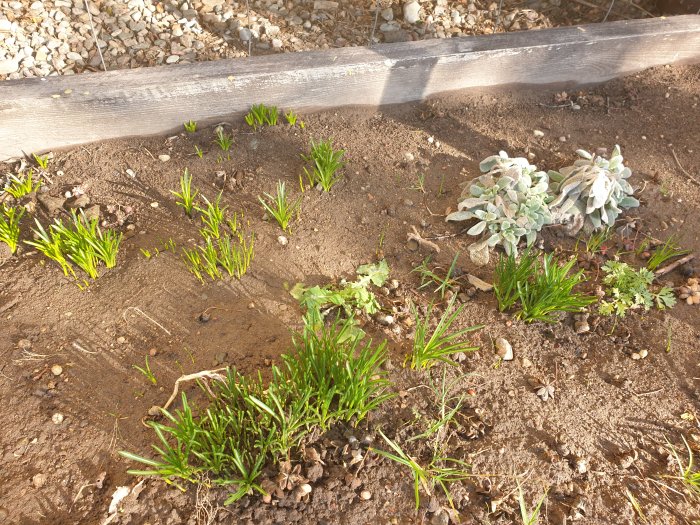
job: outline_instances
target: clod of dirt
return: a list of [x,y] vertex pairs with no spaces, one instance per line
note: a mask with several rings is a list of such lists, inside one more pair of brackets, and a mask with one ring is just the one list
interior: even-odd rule
[[160,407],[156,405],[154,405],[148,410],[147,414],[152,417],[154,417],[160,415],[161,413]]
[[166,162],[170,160],[171,157],[169,155],[165,154],[162,154],[158,156],[159,160],[163,161],[161,162]]
[[150,357],[154,357],[156,356],[158,352],[157,348],[153,348],[149,349],[149,355]]
[[433,515],[430,521],[431,525],[448,525],[450,520],[449,514],[443,509]]
[[90,204],[90,197],[86,194],[83,193],[65,203],[66,207],[70,209],[82,209],[88,207]]
[[532,362],[528,359],[527,358],[523,358],[522,361],[522,365],[524,368],[528,368],[532,366]]
[[199,322],[204,323],[208,323],[211,318],[210,314],[208,312],[204,312],[200,314],[198,318]]
[[126,338],[122,336],[121,336],[117,338],[116,341],[119,344],[124,344],[126,342]]
[[696,304],[694,305],[700,304],[700,280],[696,278],[688,278],[686,285],[679,287],[679,298],[685,300],[687,304],[691,305]]
[[54,376],[59,376],[62,374],[63,370],[61,366],[57,364],[55,364],[51,367],[51,371]]
[[52,421],[55,425],[59,425],[64,421],[64,417],[63,414],[59,413],[54,413],[52,416]]
[[497,355],[504,361],[509,361],[513,360],[514,356],[512,346],[504,337],[498,337],[495,342],[495,346]]
[[31,349],[32,345],[31,341],[28,339],[20,339],[17,344],[18,349],[26,351],[28,351]]
[[49,215],[53,215],[57,213],[62,210],[65,202],[65,199],[61,197],[54,197],[47,194],[39,194],[37,197],[38,202],[45,210]]
[[45,485],[47,480],[47,476],[46,475],[42,473],[38,473],[32,477],[32,484],[36,489],[40,489],[41,488]]

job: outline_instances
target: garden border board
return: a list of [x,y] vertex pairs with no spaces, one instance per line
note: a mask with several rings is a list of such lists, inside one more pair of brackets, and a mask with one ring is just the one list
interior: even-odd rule
[[439,93],[470,88],[511,85],[592,84],[661,64],[700,62],[700,15],[685,15],[489,35],[273,55],[166,66],[0,82],[0,160],[107,139],[169,133],[190,119],[204,124],[247,111],[251,104],[260,102],[296,110],[322,109],[350,105],[376,106],[420,100]]

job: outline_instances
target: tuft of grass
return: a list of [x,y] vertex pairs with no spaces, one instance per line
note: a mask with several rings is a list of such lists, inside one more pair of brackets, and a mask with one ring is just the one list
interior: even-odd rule
[[586,241],[586,252],[590,254],[594,254],[600,251],[604,244],[606,242],[611,238],[613,231],[612,227],[608,226],[591,234],[591,235]]
[[441,276],[433,270],[430,269],[429,264],[431,260],[431,256],[426,257],[421,264],[411,271],[420,274],[421,280],[420,290],[432,284],[438,285],[435,291],[443,300],[448,290],[454,290],[458,284],[458,280],[453,277],[459,255],[457,251],[450,266],[444,276]]
[[457,365],[449,356],[459,352],[469,352],[479,349],[460,339],[467,333],[483,328],[483,324],[455,331],[450,333],[453,324],[464,308],[464,304],[454,309],[456,296],[451,299],[434,330],[430,331],[431,315],[433,311],[434,305],[430,303],[425,317],[422,320],[415,307],[412,308],[416,326],[415,335],[411,354],[406,357],[403,365],[410,364],[410,369],[427,369],[440,362],[452,365]]
[[116,266],[118,251],[123,235],[112,230],[101,231],[97,218],[88,220],[83,212],[79,215],[75,212],[71,212],[72,221],[65,225],[61,219],[55,219],[48,233],[36,219],[37,229],[33,230],[37,240],[24,242],[36,248],[46,256],[59,264],[66,276],[70,275],[75,276],[72,266],[73,263],[83,270],[91,279],[99,278],[98,267],[101,261],[108,269]]
[[426,192],[425,187],[425,183],[426,175],[425,173],[421,173],[417,175],[417,176],[415,184],[410,188],[421,192],[424,193]]
[[685,465],[676,449],[669,442],[668,444],[678,467],[679,473],[676,479],[680,479],[691,494],[697,497],[700,497],[700,470],[696,469],[694,465],[694,456],[691,448],[684,436],[682,438],[685,445],[688,456],[687,464]]
[[195,208],[195,200],[199,193],[200,192],[196,189],[192,192],[192,177],[186,167],[183,175],[180,179],[180,186],[181,190],[180,193],[171,190],[171,193],[178,198],[177,205],[182,207],[187,215],[191,218],[192,212]]
[[196,132],[197,126],[196,122],[191,120],[188,121],[183,124],[184,128],[188,133],[192,133]]
[[538,501],[535,507],[532,511],[528,510],[521,484],[518,480],[517,485],[518,494],[517,499],[519,504],[519,508],[523,525],[537,525],[539,519],[541,507],[547,497],[548,491],[545,491],[541,498]]
[[43,156],[35,154],[32,154],[33,157],[37,165],[40,169],[44,170],[48,169],[49,157],[49,155],[43,155]]
[[156,460],[129,452],[119,452],[127,459],[146,465],[146,470],[129,470],[132,475],[158,476],[170,483],[200,483],[206,475],[214,485],[229,486],[233,489],[225,503],[230,504],[250,493],[266,494],[257,480],[268,463],[286,461],[305,437],[336,422],[344,421],[358,423],[372,410],[388,398],[387,381],[381,367],[387,357],[384,343],[375,348],[369,343],[361,345],[357,340],[346,340],[342,336],[348,324],[324,327],[320,332],[306,328],[294,338],[294,350],[282,357],[283,367],[272,367],[272,380],[267,385],[260,376],[249,378],[230,367],[225,375],[215,375],[210,385],[199,383],[209,400],[208,406],[197,412],[193,410],[184,391],[181,396],[182,408],[173,412],[161,410],[166,422],[150,422],[158,440],[155,446]]
[[157,380],[150,367],[148,355],[145,358],[145,367],[140,367],[134,364],[133,367],[144,375],[153,385],[157,385]]
[[245,117],[246,123],[255,130],[256,130],[264,125],[273,126],[277,126],[279,115],[279,109],[275,106],[267,106],[263,103],[252,105],[249,112]]
[[216,131],[216,137],[215,141],[222,151],[229,151],[230,148],[233,142],[232,136],[228,135],[224,132],[223,128],[217,126]]
[[25,196],[33,192],[37,191],[41,184],[40,180],[35,183],[33,179],[33,170],[29,169],[27,175],[21,178],[11,173],[8,177],[8,183],[5,188],[6,192],[16,199],[20,199]]
[[201,159],[202,157],[203,159],[203,150],[197,145],[194,146],[196,155]]
[[327,193],[343,177],[337,173],[344,165],[343,159],[345,152],[344,150],[335,150],[330,139],[326,141],[322,140],[317,143],[311,140],[311,151],[309,155],[301,155],[304,160],[312,165],[312,169],[310,172],[305,166],[304,171],[311,186],[320,185]]
[[428,496],[432,496],[434,489],[440,487],[452,506],[452,500],[448,484],[466,479],[470,476],[468,470],[470,466],[463,461],[451,458],[437,456],[433,456],[426,466],[423,466],[401,449],[399,445],[390,439],[379,429],[378,432],[393,452],[386,451],[375,448],[370,449],[376,453],[408,468],[413,476],[414,484],[414,496],[417,510],[420,505],[420,494],[421,488]]
[[221,191],[213,202],[209,201],[206,197],[202,196],[205,206],[204,208],[196,206],[193,208],[201,213],[201,219],[204,225],[205,226],[199,231],[204,238],[211,237],[218,239],[221,234],[221,227],[225,224],[226,210],[226,205],[222,208],[220,204],[222,195]]
[[287,122],[291,127],[295,127],[297,123],[299,117],[297,113],[290,109],[290,110],[285,113],[285,118]]
[[561,265],[552,253],[546,255],[541,259],[527,252],[521,256],[520,261],[516,261],[514,253],[504,257],[502,253],[495,269],[494,288],[500,310],[504,311],[514,306],[516,302],[520,301],[520,309],[515,316],[528,322],[542,321],[550,323],[557,322],[557,312],[577,312],[596,301],[597,297],[574,292],[574,288],[583,280],[583,270],[570,274],[576,261],[573,259]]
[[2,204],[0,216],[0,241],[6,244],[9,248],[12,254],[16,253],[18,247],[20,231],[20,222],[25,212],[25,208],[20,206],[13,207]]
[[691,252],[689,250],[681,249],[677,242],[677,236],[672,235],[661,245],[655,248],[651,256],[647,262],[647,269],[654,271],[666,262],[676,257],[686,255]]
[[301,197],[293,201],[289,200],[284,181],[278,181],[276,194],[274,196],[264,192],[265,198],[259,196],[258,199],[267,213],[274,217],[284,232],[287,232],[288,226],[294,215],[299,213],[301,205]]

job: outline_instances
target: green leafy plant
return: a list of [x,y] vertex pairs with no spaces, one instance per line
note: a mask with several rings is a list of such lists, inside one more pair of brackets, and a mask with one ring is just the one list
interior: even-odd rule
[[609,261],[601,268],[606,275],[602,281],[607,287],[606,293],[610,300],[602,300],[598,311],[604,315],[617,315],[623,318],[628,310],[642,308],[647,311],[655,305],[659,310],[674,306],[676,302],[672,289],[668,287],[661,287],[658,292],[654,293],[649,288],[654,279],[654,274],[646,268],[641,268],[636,271],[626,263],[618,261]]
[[436,271],[430,268],[429,264],[431,260],[431,256],[426,257],[421,264],[411,271],[420,274],[421,280],[420,290],[432,284],[437,286],[435,290],[443,300],[448,291],[456,289],[458,285],[458,279],[453,277],[460,252],[456,253],[450,266],[447,271],[443,276],[439,275]]
[[452,500],[448,484],[466,479],[470,476],[468,470],[470,466],[465,462],[450,458],[433,456],[427,465],[423,466],[401,449],[399,445],[387,437],[381,430],[377,431],[393,452],[386,451],[375,448],[370,449],[376,453],[408,468],[413,476],[414,484],[414,493],[416,509],[420,507],[420,494],[421,488],[428,496],[432,496],[434,489],[440,487],[452,506]]
[[32,154],[35,161],[37,165],[40,169],[44,170],[48,169],[49,157],[49,155],[43,155],[43,156],[35,154]]
[[654,249],[651,256],[647,262],[647,267],[650,271],[654,271],[666,262],[676,257],[686,255],[691,252],[688,250],[681,249],[677,242],[677,237],[673,235],[662,244]]
[[178,198],[177,205],[182,207],[187,215],[191,218],[192,212],[195,208],[195,200],[200,192],[196,189],[192,191],[192,177],[186,167],[183,175],[180,179],[180,187],[181,189],[180,193],[171,190],[171,193]]
[[6,244],[9,248],[11,253],[14,254],[18,247],[20,231],[20,222],[25,212],[25,208],[20,206],[13,207],[3,204],[0,215],[0,241]]
[[194,275],[202,282],[204,282],[203,275],[202,276],[203,265],[200,254],[199,250],[195,248],[190,249],[186,248],[183,248],[183,259],[188,270]]
[[514,254],[501,255],[494,272],[494,289],[500,310],[504,311],[514,306],[516,302],[520,301],[520,310],[516,313],[517,317],[527,322],[542,321],[552,323],[557,321],[556,312],[577,312],[594,302],[597,297],[574,292],[574,287],[583,280],[583,271],[570,274],[576,261],[572,259],[562,265],[553,254],[546,254],[540,262],[539,258],[526,251],[517,262]]
[[217,239],[221,236],[221,227],[226,223],[226,206],[221,207],[221,202],[222,192],[220,192],[214,202],[209,201],[205,196],[202,196],[205,206],[204,208],[196,206],[194,208],[201,213],[201,219],[204,225],[200,232],[203,238],[211,237]]
[[[183,482],[201,483],[205,475],[213,485],[234,487],[225,503],[229,504],[252,492],[266,494],[258,480],[266,464],[275,461],[280,465],[289,458],[291,452],[306,436],[339,421],[358,423],[372,410],[388,398],[386,374],[381,368],[387,357],[384,344],[374,347],[343,336],[350,324],[335,325],[317,332],[307,323],[305,329],[294,337],[294,350],[282,356],[283,367],[272,366],[272,380],[266,385],[260,376],[249,378],[230,367],[225,374],[210,371],[199,383],[209,400],[208,405],[195,413],[183,391],[182,408],[173,412],[161,410],[166,422],[149,422],[156,434],[158,444],[153,446],[158,459],[152,459],[129,452],[119,452],[125,458],[146,465],[147,470],[129,470],[131,474],[161,477],[168,482],[178,485]],[[212,383],[203,383],[208,378]]]
[[218,251],[217,258],[218,264],[226,270],[230,276],[234,276],[239,279],[247,272],[253,258],[254,250],[254,235],[251,234],[247,240],[244,235],[236,231],[234,236],[226,234],[218,241]]
[[426,175],[425,173],[421,173],[417,175],[417,176],[415,184],[410,188],[421,192],[421,193],[425,193],[425,181]]
[[196,132],[197,126],[196,122],[191,120],[188,121],[183,124],[184,128],[188,133],[192,133]]
[[609,160],[599,155],[593,155],[584,150],[577,150],[580,159],[575,161],[573,165],[565,167],[558,171],[549,171],[548,175],[553,182],[552,189],[558,194],[549,205],[557,222],[578,221],[580,226],[586,226],[588,230],[595,230],[606,226],[612,226],[623,209],[633,208],[639,206],[639,201],[633,197],[634,190],[627,180],[632,174],[631,170],[624,166],[620,148],[616,145]]
[[330,285],[323,287],[318,286],[306,287],[298,282],[289,293],[306,309],[306,315],[313,328],[317,329],[323,326],[326,315],[337,308],[342,309],[348,317],[352,318],[355,309],[363,310],[366,314],[371,315],[376,313],[380,310],[380,306],[373,292],[369,289],[370,285],[381,286],[385,283],[389,275],[389,267],[384,259],[378,263],[363,265],[357,268],[358,277],[356,281],[349,282],[342,280],[338,288]]
[[245,122],[255,130],[264,125],[273,126],[277,126],[279,110],[276,106],[267,106],[261,103],[252,106],[249,112],[245,117]]
[[20,199],[25,196],[38,190],[41,185],[41,181],[39,180],[35,183],[33,179],[33,172],[30,168],[25,176],[21,178],[11,174],[8,175],[8,183],[5,188],[6,192],[16,199]]
[[456,295],[450,301],[434,329],[430,331],[431,317],[434,307],[433,303],[429,305],[426,315],[422,319],[414,306],[413,311],[416,328],[412,351],[405,359],[404,366],[410,364],[410,369],[428,369],[440,362],[452,365],[457,365],[449,356],[461,352],[470,352],[479,348],[471,346],[469,342],[461,340],[468,333],[483,328],[483,324],[450,332],[453,325],[464,308],[464,304],[454,309]]
[[314,186],[318,184],[322,187],[324,191],[328,192],[342,177],[338,172],[344,165],[343,158],[345,154],[345,150],[335,150],[331,139],[326,141],[322,140],[317,143],[311,140],[311,151],[309,155],[302,155],[302,159],[312,165],[312,169],[310,172],[305,166],[304,171],[310,184]]
[[71,212],[72,221],[65,225],[61,219],[55,219],[47,233],[36,219],[37,229],[33,230],[36,236],[36,240],[26,242],[60,265],[65,275],[75,275],[71,263],[75,264],[85,272],[90,278],[95,279],[99,276],[98,271],[98,266],[101,261],[107,269],[116,266],[118,250],[124,235],[113,230],[102,231],[98,224],[99,218],[87,219],[84,213]]
[[223,128],[217,126],[216,131],[216,137],[215,141],[222,151],[228,152],[233,142],[232,136],[228,135],[224,132]]
[[517,246],[524,235],[528,246],[532,245],[542,227],[552,223],[552,217],[547,203],[549,183],[547,174],[528,162],[526,158],[511,158],[503,150],[497,155],[491,156],[483,160],[480,164],[481,175],[462,193],[463,200],[458,204],[458,210],[446,216],[446,221],[463,221],[478,218],[478,222],[467,231],[468,235],[483,237],[469,246],[470,257],[474,260],[488,259],[488,249],[497,245],[502,245],[507,254],[517,254]]
[[258,197],[259,200],[266,212],[276,219],[283,231],[287,231],[289,224],[295,213],[299,212],[301,205],[301,197],[293,201],[290,201],[284,182],[278,180],[277,187],[277,191],[274,196],[267,193],[264,194],[265,198]]
[[197,145],[194,146],[196,155],[201,159],[202,157],[203,159],[203,150]]
[[518,481],[517,485],[518,493],[517,500],[519,504],[519,508],[523,525],[537,525],[539,519],[541,507],[547,497],[548,491],[545,491],[541,498],[538,501],[535,507],[532,511],[529,511],[520,482]]
[[148,355],[145,358],[145,367],[140,367],[134,364],[133,367],[144,375],[153,385],[157,385],[157,380],[150,367]]
[[293,111],[291,109],[285,113],[285,118],[287,122],[291,127],[295,127],[297,123],[298,119],[298,114]]
[[700,497],[700,471],[694,467],[694,456],[691,448],[684,436],[683,439],[688,455],[688,460],[686,465],[685,465],[676,449],[669,442],[668,444],[679,470],[679,475],[676,479],[680,479],[693,496]]

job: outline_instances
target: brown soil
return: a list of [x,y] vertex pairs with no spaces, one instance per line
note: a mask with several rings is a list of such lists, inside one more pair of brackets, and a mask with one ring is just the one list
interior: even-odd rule
[[[698,191],[673,158],[696,180],[700,169],[699,67],[659,68],[562,98],[580,104],[580,111],[561,106],[561,91],[459,93],[422,103],[372,109],[350,108],[304,116],[306,130],[279,127],[252,134],[239,120],[231,124],[236,141],[230,159],[218,164],[211,128],[186,135],[107,142],[56,154],[51,163],[50,195],[59,196],[79,184],[111,221],[107,206],[133,207],[117,266],[82,291],[54,265],[27,248],[0,268],[0,416],[3,420],[0,523],[103,523],[115,488],[139,482],[125,471],[134,466],[116,454],[121,449],[148,455],[155,434],[141,423],[151,406],[165,403],[177,376],[230,363],[247,373],[267,369],[291,343],[290,330],[300,327],[300,308],[285,289],[297,282],[324,283],[353,275],[356,266],[375,260],[381,250],[401,288],[381,302],[403,308],[409,298],[424,305],[435,298],[410,271],[427,255],[406,249],[406,235],[412,225],[442,248],[436,261],[445,266],[471,242],[458,225],[445,224],[444,213],[456,205],[462,183],[477,175],[479,160],[502,149],[517,155],[532,151],[541,169],[556,168],[573,159],[575,149],[621,146],[643,205],[624,219],[633,220],[639,232],[663,239],[676,232],[681,245],[698,253]],[[530,504],[549,491],[540,523],[638,523],[628,493],[637,500],[650,524],[688,524],[700,518],[700,506],[673,477],[678,469],[668,464],[667,440],[683,453],[682,435],[698,450],[699,308],[683,304],[664,312],[633,313],[616,323],[591,316],[592,332],[577,336],[568,317],[556,325],[525,324],[498,312],[493,295],[479,292],[466,305],[460,325],[485,324],[473,339],[480,347],[447,376],[463,376],[455,391],[470,394],[458,416],[463,428],[446,442],[448,455],[472,463],[475,477],[452,488],[461,523],[518,523],[516,475]],[[308,500],[296,503],[290,495],[267,505],[254,496],[205,517],[227,497],[224,491],[182,493],[159,480],[148,479],[123,503],[123,512],[111,523],[304,523],[308,524],[443,523],[444,498],[426,498],[416,513],[409,472],[371,454],[361,468],[343,466],[342,449],[350,437],[375,436],[379,425],[417,458],[425,457],[427,444],[405,443],[437,415],[427,382],[440,380],[442,371],[408,372],[400,366],[411,344],[401,314],[396,332],[365,319],[370,334],[390,339],[396,397],[357,429],[339,427],[315,443],[327,463]],[[252,271],[241,280],[199,283],[171,251],[147,260],[139,249],[152,249],[172,237],[179,247],[191,244],[198,232],[169,194],[186,166],[208,198],[222,190],[228,208],[245,213],[258,237]],[[286,247],[278,244],[279,227],[263,220],[257,195],[272,189],[279,178],[296,190],[310,138],[331,137],[348,152],[344,180],[329,193],[304,192],[302,213]],[[499,335],[513,343],[516,360],[499,364],[491,343]],[[153,348],[157,353],[150,362],[159,384],[153,387],[135,368]],[[573,243],[548,231],[542,235],[548,248],[572,249]],[[463,254],[459,267],[491,282],[492,268],[475,268]],[[544,381],[555,386],[555,398],[544,403],[533,390]],[[413,188],[419,173],[426,173],[425,194]],[[686,277],[676,270],[667,277],[678,287]],[[648,349],[647,359],[632,360],[632,352]],[[34,358],[19,346],[23,339],[29,339]],[[193,155],[194,143],[206,150],[202,160]],[[197,319],[207,308],[212,318],[207,324]],[[37,205],[37,217],[46,225],[48,215]],[[50,367],[61,364],[63,374],[53,378]],[[55,412],[66,417],[60,426],[51,421]],[[534,138],[533,129],[544,130],[544,138]],[[368,501],[359,498],[364,489],[372,494]],[[31,221],[24,219],[25,239]]]

